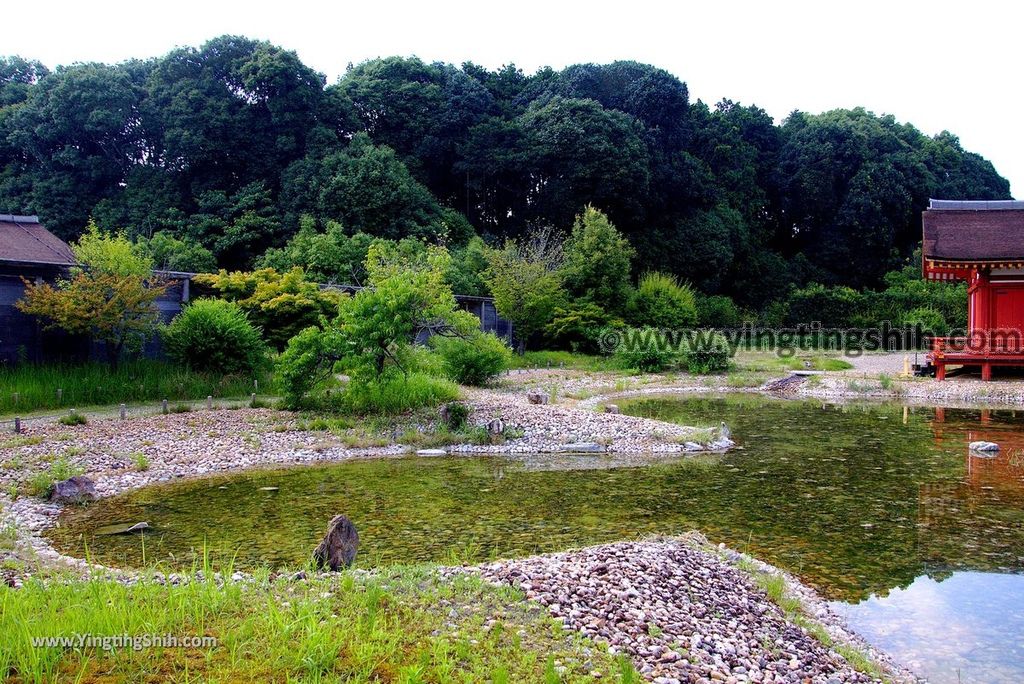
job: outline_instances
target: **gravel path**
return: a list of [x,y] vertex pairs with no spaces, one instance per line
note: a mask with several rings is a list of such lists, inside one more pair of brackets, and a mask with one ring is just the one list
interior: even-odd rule
[[[568,552],[495,563],[472,569],[491,581],[521,588],[528,597],[546,606],[552,616],[585,635],[607,643],[611,651],[628,655],[646,679],[663,684],[686,682],[772,682],[829,684],[878,681],[854,669],[843,657],[788,619],[779,606],[753,585],[750,577],[694,535],[695,539],[666,539],[608,544]],[[902,671],[842,627],[838,618],[804,586],[797,593],[804,607],[813,611],[815,622],[824,626],[835,643],[849,644],[882,664],[893,681],[914,681],[913,676]]]

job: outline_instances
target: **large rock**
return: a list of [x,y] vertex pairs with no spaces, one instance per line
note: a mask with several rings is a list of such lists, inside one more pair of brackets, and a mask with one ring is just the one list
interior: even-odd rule
[[358,535],[355,527],[351,520],[343,515],[338,515],[331,520],[327,533],[323,539],[313,552],[313,560],[319,568],[337,571],[348,567],[353,563],[356,556],[359,543]]
[[548,404],[550,400],[550,395],[540,392],[532,391],[527,393],[527,399],[529,403],[539,405]]
[[619,406],[615,404],[606,404],[604,407],[604,412],[610,414],[620,414],[621,412]]
[[559,447],[559,451],[566,453],[602,453],[606,451],[604,445],[592,442],[581,442],[577,443],[572,443],[563,445]]
[[1000,447],[997,443],[986,441],[975,441],[970,443],[969,444],[969,450],[971,451],[983,453],[991,453],[1000,451]]
[[97,500],[94,481],[85,476],[74,476],[66,480],[60,481],[55,483],[49,497],[50,501],[61,503],[82,503]]

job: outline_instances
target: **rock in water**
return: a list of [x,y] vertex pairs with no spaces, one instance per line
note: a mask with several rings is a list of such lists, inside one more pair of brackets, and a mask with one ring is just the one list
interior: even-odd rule
[[969,450],[979,452],[995,452],[1000,450],[999,445],[993,442],[985,441],[977,441],[969,443]]
[[319,568],[328,568],[333,571],[338,571],[351,565],[356,557],[359,541],[358,535],[355,527],[351,520],[343,515],[338,515],[331,520],[326,535],[313,552],[313,560]]
[[95,534],[106,536],[112,535],[133,534],[142,532],[152,528],[147,522],[143,521],[142,522],[117,524],[101,527],[95,530]]
[[81,503],[89,501],[95,501],[97,497],[94,482],[89,478],[82,476],[74,476],[66,480],[55,483],[49,497],[50,501],[61,503]]

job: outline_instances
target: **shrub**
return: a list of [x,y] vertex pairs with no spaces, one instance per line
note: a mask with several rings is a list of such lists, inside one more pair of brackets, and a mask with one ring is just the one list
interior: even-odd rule
[[164,330],[165,347],[169,356],[180,363],[198,370],[228,374],[243,372],[252,372],[264,364],[266,356],[266,348],[256,327],[251,324],[243,310],[236,303],[218,299],[200,299],[192,302]]
[[795,290],[788,297],[788,324],[793,325],[809,325],[817,321],[824,328],[844,328],[855,327],[864,309],[864,295],[846,286],[836,286],[828,287],[813,282],[804,288]]
[[545,334],[550,344],[559,349],[566,349],[576,352],[592,354],[601,352],[601,337],[607,330],[623,328],[624,324],[622,320],[609,314],[596,304],[589,302],[582,302],[555,309],[555,318],[545,327]]
[[61,425],[69,426],[85,425],[88,421],[87,417],[83,414],[75,412],[77,413],[70,413],[59,418],[58,421]]
[[511,351],[504,341],[492,333],[481,333],[465,338],[457,338],[434,336],[430,342],[441,357],[445,374],[451,379],[461,384],[481,386],[485,384],[507,369],[511,358]]
[[742,323],[740,311],[731,298],[723,295],[700,296],[697,300],[698,324],[703,327],[710,328],[726,328],[737,327]]
[[628,314],[631,322],[638,326],[664,328],[684,328],[694,326],[697,322],[697,311],[695,295],[688,285],[679,283],[674,276],[654,272],[646,274],[641,278],[636,291],[630,301]]
[[661,335],[659,330],[653,329],[634,329],[623,330],[620,344],[615,348],[614,355],[618,363],[625,368],[634,369],[644,372],[659,372],[675,365],[679,360],[679,354],[672,344]]
[[413,372],[406,375],[393,371],[368,381],[360,380],[352,380],[342,395],[340,409],[362,415],[374,413],[394,414],[425,407],[436,406],[447,401],[454,401],[460,397],[458,386],[446,379],[432,377],[418,372]]
[[450,431],[455,432],[462,430],[465,426],[470,413],[470,409],[466,404],[459,402],[453,402],[446,405],[445,410],[446,422],[446,426]]
[[919,328],[924,335],[945,336],[948,332],[948,326],[946,320],[941,312],[931,307],[918,307],[908,312],[903,318],[902,325],[912,328]]
[[730,365],[732,353],[728,340],[719,333],[697,334],[688,342],[684,355],[688,372],[695,374],[707,374],[727,371]]

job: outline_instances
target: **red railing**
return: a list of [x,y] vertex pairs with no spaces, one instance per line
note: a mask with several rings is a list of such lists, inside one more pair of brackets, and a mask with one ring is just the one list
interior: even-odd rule
[[932,337],[931,352],[934,358],[952,354],[976,355],[980,356],[1004,354],[1021,354],[1024,350],[1024,335],[1018,330],[999,330],[995,331],[977,331],[966,337]]

